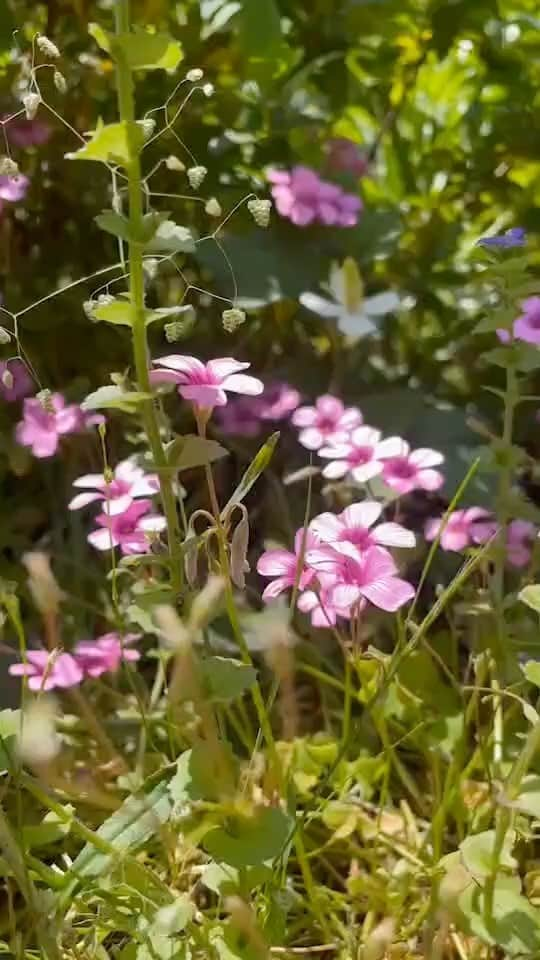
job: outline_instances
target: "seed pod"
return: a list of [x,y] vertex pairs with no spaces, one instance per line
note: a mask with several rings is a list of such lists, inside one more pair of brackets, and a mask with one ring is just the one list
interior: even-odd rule
[[184,172],[186,168],[183,162],[179,158],[174,155],[169,155],[166,159],[165,164],[168,169],[174,171],[180,172]]
[[201,165],[197,165],[187,169],[187,174],[190,185],[193,190],[197,190],[203,183],[207,174],[207,168]]
[[9,390],[13,389],[14,383],[14,379],[13,375],[10,370],[6,366],[6,369],[2,372],[1,381],[4,387]]
[[243,324],[246,320],[246,316],[245,312],[237,308],[231,308],[222,312],[222,316],[223,326],[226,332],[231,333],[235,332],[237,328]]
[[12,337],[10,333],[5,328],[0,326],[0,345],[5,345],[11,342]]
[[136,122],[142,128],[145,141],[149,140],[153,134],[155,130],[156,126],[156,122],[154,118],[147,117]]
[[45,35],[41,35],[37,37],[36,43],[40,51],[43,55],[57,60],[60,56],[60,51],[56,45]]
[[222,209],[220,204],[216,197],[211,197],[207,202],[205,206],[205,210],[208,215],[214,217],[220,217],[222,214]]
[[203,70],[199,68],[193,68],[186,74],[186,79],[192,83],[196,83],[203,79],[204,74]]
[[247,206],[250,213],[251,213],[256,224],[262,228],[268,227],[270,221],[271,205],[270,200],[254,198],[248,202]]
[[10,178],[16,178],[20,173],[18,165],[11,157],[3,156],[0,159],[0,175],[9,177]]
[[22,101],[25,108],[26,116],[28,120],[33,120],[36,116],[39,105],[41,102],[41,98],[39,94],[30,92],[23,96]]
[[158,272],[159,262],[156,258],[145,258],[143,262],[143,267],[146,274],[150,280],[154,280]]
[[214,85],[210,83],[206,83],[202,88],[204,95],[208,98],[212,97],[215,91]]
[[245,589],[245,573],[249,571],[250,567],[247,561],[247,552],[249,544],[249,522],[246,507],[242,508],[242,516],[240,521],[235,528],[231,541],[230,556],[231,577],[235,585],[240,589]]
[[53,76],[53,80],[55,88],[57,89],[59,93],[64,94],[67,92],[67,83],[63,74],[59,71],[55,69]]

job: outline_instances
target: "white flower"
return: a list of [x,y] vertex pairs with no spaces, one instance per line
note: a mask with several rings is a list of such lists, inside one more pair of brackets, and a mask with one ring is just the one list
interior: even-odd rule
[[376,319],[396,309],[401,302],[396,294],[389,291],[366,298],[363,295],[363,283],[355,261],[347,257],[341,266],[334,264],[331,269],[329,281],[325,286],[330,295],[329,299],[307,291],[299,296],[301,304],[311,311],[326,319],[336,319],[339,330],[346,335],[358,338],[376,330]]

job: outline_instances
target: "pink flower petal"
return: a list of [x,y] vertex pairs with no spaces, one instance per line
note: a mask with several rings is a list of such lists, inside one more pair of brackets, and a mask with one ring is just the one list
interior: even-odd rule
[[411,453],[409,459],[414,465],[421,469],[434,467],[444,463],[444,456],[438,451],[428,448],[418,448]]
[[338,539],[344,528],[344,524],[342,520],[334,514],[329,512],[325,512],[314,518],[310,525],[310,529],[324,541],[331,542]]
[[394,612],[415,596],[415,588],[409,583],[396,577],[389,577],[387,578],[381,578],[374,582],[366,585],[361,588],[362,593],[367,600],[375,606],[387,612]]
[[374,501],[364,501],[364,502],[352,504],[341,513],[340,517],[344,524],[349,528],[360,527],[369,528],[377,521],[382,511],[382,505]]
[[279,577],[267,585],[262,595],[263,602],[266,602],[277,597],[282,593],[291,587],[291,583],[289,577]]
[[168,355],[152,362],[154,365],[160,367],[165,367],[178,372],[189,375],[198,375],[205,374],[205,365],[198,359],[192,356],[178,355]]
[[297,562],[296,557],[289,551],[281,549],[276,549],[264,552],[259,559],[257,565],[257,571],[264,576],[279,576],[284,575],[289,576],[294,574]]
[[183,398],[191,401],[199,407],[206,408],[212,408],[215,406],[225,406],[227,402],[227,397],[225,392],[218,387],[198,384],[193,385],[187,384],[179,387],[179,391]]
[[417,542],[413,532],[396,523],[389,522],[379,525],[373,532],[373,536],[378,544],[385,546],[391,546],[405,548],[413,548]]
[[229,357],[211,360],[207,363],[207,368],[215,378],[221,380],[241,370],[249,368],[250,364],[246,362],[242,362],[238,361],[233,358]]
[[233,374],[225,378],[222,384],[224,390],[252,396],[262,394],[264,390],[264,384],[258,378],[243,374]]
[[101,551],[106,551],[119,544],[119,540],[117,536],[106,528],[102,528],[91,532],[87,538],[88,542],[97,549]]
[[93,493],[90,492],[86,493],[82,493],[75,496],[68,504],[68,510],[78,510],[90,504],[90,503],[103,500],[104,495],[100,493]]
[[418,484],[423,490],[434,491],[443,486],[445,478],[443,474],[435,470],[428,469],[426,470],[421,470],[418,475]]
[[349,465],[347,461],[336,460],[331,462],[325,466],[322,472],[323,476],[328,479],[339,479],[345,476],[349,471]]

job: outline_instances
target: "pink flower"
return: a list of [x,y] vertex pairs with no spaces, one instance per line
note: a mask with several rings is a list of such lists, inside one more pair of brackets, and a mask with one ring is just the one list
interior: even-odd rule
[[278,213],[298,226],[304,227],[316,222],[328,226],[332,225],[349,227],[357,224],[359,212],[362,208],[362,202],[357,196],[345,193],[339,186],[323,180],[312,170],[303,166],[295,166],[291,172],[275,170],[268,171],[268,180],[273,184],[271,191]]
[[318,591],[308,590],[300,594],[298,598],[297,606],[302,612],[311,614],[311,622],[314,627],[325,628],[335,626],[339,617],[345,619],[349,618],[349,611],[347,607],[343,608],[338,607],[332,597],[331,589],[334,585],[334,577],[319,573],[317,577],[319,587]]
[[127,459],[118,464],[112,476],[111,482],[107,482],[103,474],[94,474],[84,475],[75,480],[73,485],[77,488],[88,488],[89,492],[77,494],[68,505],[69,510],[77,510],[93,502],[106,500],[108,505],[107,512],[110,516],[125,512],[136,498],[153,496],[159,489],[159,482],[156,475],[147,474],[140,468],[136,466],[132,459]]
[[401,448],[401,438],[393,437],[381,441],[381,432],[368,426],[360,426],[352,431],[349,437],[344,440],[336,442],[334,438],[329,445],[322,447],[319,451],[319,456],[331,461],[323,470],[323,475],[330,479],[339,479],[349,474],[357,483],[365,483],[382,472],[385,458],[392,456]]
[[127,634],[123,637],[115,632],[110,632],[91,641],[82,641],[77,644],[74,651],[77,662],[86,676],[96,678],[108,672],[116,672],[123,661],[137,661],[140,657],[140,652],[129,648],[129,645],[135,643],[140,637],[136,634]]
[[166,526],[165,518],[152,512],[152,501],[143,499],[135,501],[122,513],[111,515],[106,512],[99,514],[96,518],[96,523],[99,529],[92,531],[88,536],[88,540],[97,550],[106,551],[118,545],[124,555],[147,553],[151,548],[151,535],[162,531]]
[[0,198],[9,202],[16,202],[24,198],[28,189],[30,182],[26,176],[20,174],[15,177],[11,177],[4,175],[0,175]]
[[219,426],[225,433],[243,436],[256,436],[260,433],[263,422],[270,421],[278,422],[289,417],[300,403],[300,393],[287,383],[274,383],[264,388],[264,392],[256,398],[237,397],[228,402],[226,407],[220,407],[216,412],[216,418]]
[[7,133],[9,142],[22,149],[34,146],[40,146],[46,143],[49,139],[51,135],[51,127],[45,122],[35,119],[30,121],[21,117],[10,121],[7,127]]
[[521,305],[523,312],[514,322],[513,331],[515,338],[536,345],[540,344],[540,297],[534,296],[523,301]]
[[28,677],[28,688],[33,691],[46,691],[56,688],[67,688],[78,685],[83,680],[83,670],[77,661],[72,655],[55,650],[49,652],[42,650],[29,650],[26,655],[26,662],[11,665],[8,671],[11,675]]
[[[301,552],[304,534],[304,529],[300,528],[295,535],[294,552],[281,549],[270,550],[262,554],[257,564],[257,570],[262,576],[275,578],[267,586],[263,593],[263,600],[267,601],[275,598],[289,588],[294,587],[298,572],[299,557]],[[309,584],[313,578],[314,574],[305,564],[299,580],[299,589],[304,590]],[[314,534],[308,529],[306,533],[306,542],[305,547],[306,551],[316,545],[318,541]]]
[[232,358],[224,358],[212,360],[205,364],[196,358],[190,356],[172,355],[153,361],[158,368],[150,374],[153,383],[172,382],[178,384],[178,391],[183,398],[192,401],[196,408],[211,409],[216,406],[224,406],[227,402],[226,391],[250,395],[260,395],[264,388],[261,381],[251,376],[237,372],[249,368],[250,364],[237,361]]
[[311,522],[310,528],[322,542],[329,543],[339,552],[343,544],[353,544],[361,552],[373,546],[380,545],[392,547],[411,548],[415,546],[415,534],[395,522],[387,522],[373,526],[382,514],[382,505],[374,501],[366,501],[349,506],[340,514],[322,513]]
[[25,399],[23,409],[23,420],[16,426],[16,438],[18,443],[31,448],[34,455],[39,458],[44,458],[52,456],[56,453],[62,435],[78,432],[88,423],[88,419],[79,406],[74,404],[67,405],[63,396],[56,392],[45,400],[35,397]]
[[510,523],[507,530],[507,537],[506,541],[507,551],[507,559],[510,564],[517,568],[522,568],[528,565],[530,561],[532,552],[532,545],[537,535],[537,530],[534,524],[526,521],[516,520]]
[[427,448],[420,448],[411,452],[408,444],[402,440],[399,452],[384,462],[383,477],[385,483],[401,495],[409,493],[416,489],[432,491],[439,489],[444,484],[444,476],[432,468],[444,462],[444,457],[437,451]]
[[325,444],[334,444],[345,443],[349,438],[350,432],[362,422],[362,416],[359,410],[355,408],[345,408],[340,399],[330,395],[323,395],[317,399],[314,406],[303,406],[298,408],[291,418],[294,425],[301,428],[298,441],[309,450],[317,450]]
[[334,586],[328,587],[328,597],[331,605],[335,606],[342,616],[350,616],[362,607],[365,600],[373,605],[388,612],[394,612],[414,596],[415,590],[411,584],[397,576],[397,568],[388,551],[378,546],[368,548],[364,553],[360,553],[352,544],[342,543],[340,551],[329,545],[323,545],[307,552],[306,557],[308,565],[318,572],[334,576]]
[[[11,403],[23,398],[34,391],[34,383],[23,360],[15,358],[7,361],[0,361],[0,395],[6,402]],[[5,384],[2,378],[6,372],[11,375],[13,381],[11,386]]]
[[288,418],[299,405],[301,400],[300,393],[293,387],[287,383],[277,382],[266,386],[260,400],[260,416],[263,421],[281,421]]
[[[457,510],[449,515],[446,526],[440,535],[440,544],[443,550],[456,552],[460,552],[473,544],[485,543],[496,531],[496,526],[490,513],[485,509],[478,507],[472,507],[467,509]],[[432,541],[436,539],[442,526],[442,517],[430,519],[425,525],[425,540]]]
[[338,173],[349,173],[359,178],[365,175],[369,168],[369,163],[365,154],[356,143],[347,138],[341,137],[334,137],[328,141],[325,148],[330,169]]

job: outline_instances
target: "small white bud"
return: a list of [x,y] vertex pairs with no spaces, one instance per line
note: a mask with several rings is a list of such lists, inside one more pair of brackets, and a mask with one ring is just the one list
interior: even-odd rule
[[204,95],[208,98],[212,97],[215,91],[214,85],[210,83],[205,83],[202,88]]
[[14,379],[13,375],[10,370],[7,368],[2,372],[1,381],[4,387],[9,390],[13,389],[14,383]]
[[3,345],[10,343],[12,338],[10,333],[5,328],[0,326],[0,344]]
[[57,89],[59,93],[64,94],[67,92],[67,83],[65,78],[61,72],[55,69],[53,76],[53,80],[55,88]]
[[187,169],[187,174],[190,185],[193,190],[197,190],[202,184],[207,174],[207,168],[201,165],[197,165]]
[[237,308],[233,308],[222,311],[222,318],[224,330],[229,333],[232,333],[246,321],[246,316],[245,312]]
[[247,206],[250,213],[251,213],[256,224],[262,228],[268,227],[270,220],[271,206],[271,200],[254,198],[248,202]]
[[37,113],[39,105],[41,102],[41,98],[39,94],[31,92],[22,97],[22,102],[25,108],[26,116],[28,120],[33,120]]
[[155,130],[156,126],[156,122],[154,118],[144,118],[136,122],[142,129],[145,140],[149,140],[153,134]]
[[114,302],[114,297],[109,294],[101,294],[95,299],[90,299],[83,302],[83,310],[88,319],[93,320],[94,318],[94,311],[99,306],[106,306]]
[[199,68],[193,68],[186,74],[186,79],[192,83],[196,83],[203,79],[204,74],[203,70]]
[[5,156],[0,156],[0,175],[12,178],[16,178],[20,173],[18,165],[11,157]]
[[38,48],[43,55],[57,60],[60,56],[60,52],[57,46],[45,35],[38,36],[36,41]]
[[205,210],[208,215],[214,217],[220,217],[222,214],[222,209],[217,198],[211,197],[207,202],[205,206]]
[[184,172],[186,168],[183,162],[179,158],[174,155],[169,155],[166,159],[165,163],[167,168],[170,170],[180,172]]
[[143,267],[146,274],[150,280],[154,280],[158,272],[159,262],[156,258],[145,258],[143,262]]

